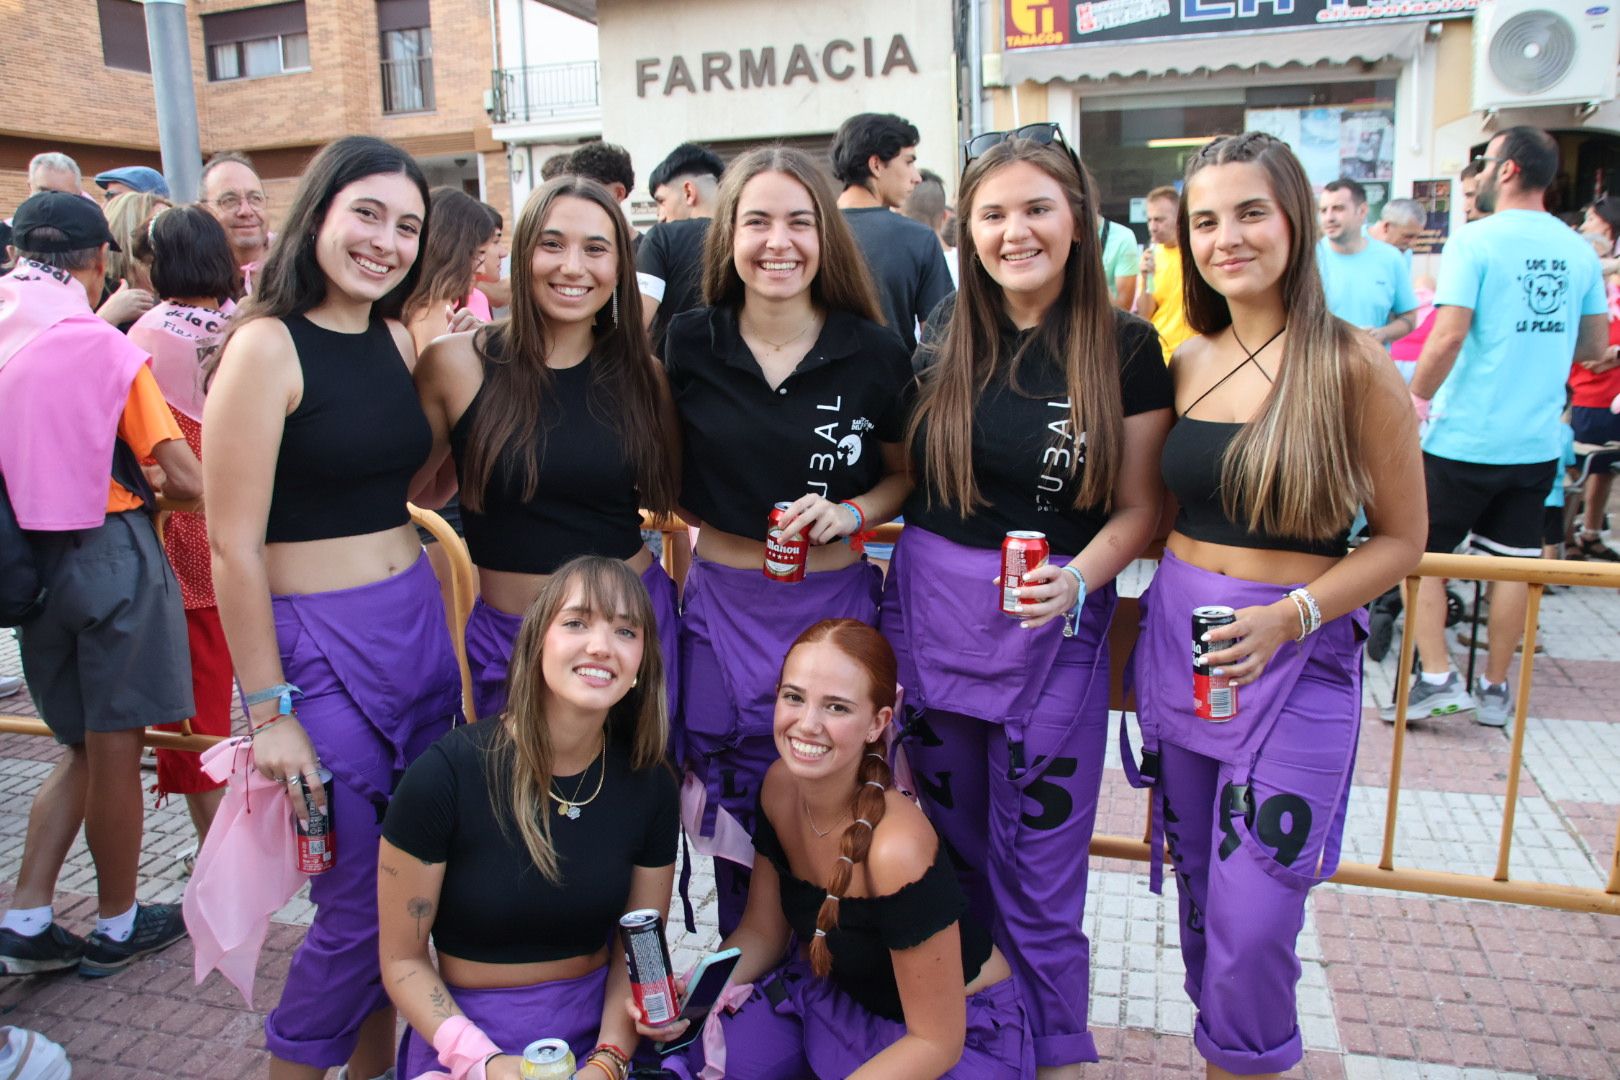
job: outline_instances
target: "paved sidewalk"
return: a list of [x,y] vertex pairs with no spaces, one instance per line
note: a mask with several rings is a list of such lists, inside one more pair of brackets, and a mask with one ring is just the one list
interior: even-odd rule
[[[1483,1080],[1490,1077],[1608,1078],[1620,1074],[1620,918],[1328,885],[1314,889],[1300,946],[1303,968],[1299,1007],[1307,1059],[1290,1076],[1404,1080]],[[1551,594],[1542,603],[1545,655],[1538,658],[1512,857],[1515,878],[1599,886],[1606,880],[1620,806],[1620,596],[1588,590]],[[180,1076],[237,1077],[263,1075],[262,1017],[218,976],[194,986],[188,943],[111,978],[90,984],[70,975],[0,982],[0,1020],[40,1029],[69,1048],[78,1078],[130,1080]],[[1094,862],[1085,925],[1094,949],[1092,1015],[1103,1060],[1087,1077],[1179,1077],[1203,1073],[1191,1037],[1194,1016],[1183,991],[1171,876],[1163,899],[1149,894],[1144,866],[1112,859]],[[1508,737],[1463,715],[1413,724],[1407,745],[1396,857],[1402,865],[1488,874],[1494,865],[1509,753]],[[1391,694],[1393,660],[1368,668],[1367,703],[1345,843],[1348,860],[1375,862],[1382,834],[1392,733],[1373,707]],[[0,735],[0,905],[9,900],[30,798],[57,753],[47,740]],[[142,899],[177,900],[185,879],[180,857],[193,841],[182,803],[148,811]],[[298,898],[279,915],[266,944],[254,998],[260,1010],[274,1003],[311,908]],[[1145,805],[1110,759],[1099,816],[1099,832],[1140,836]],[[78,933],[94,926],[93,876],[81,842],[63,878],[58,917]],[[690,936],[676,926],[672,943],[678,967],[693,961],[715,942],[713,878],[701,867],[694,879],[700,931]],[[0,675],[19,673],[11,636],[0,634]],[[0,712],[28,713],[27,697],[0,699]],[[1139,574],[1124,589],[1139,591]]]

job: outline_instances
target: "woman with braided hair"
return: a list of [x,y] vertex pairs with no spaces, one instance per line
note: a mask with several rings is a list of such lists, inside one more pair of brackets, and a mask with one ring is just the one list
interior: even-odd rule
[[[919,807],[892,787],[884,736],[895,707],[896,660],[886,640],[867,624],[849,618],[818,621],[798,637],[781,666],[772,733],[780,756],[764,776],[753,839],[757,858],[740,926],[721,944],[742,951],[732,978],[741,1007],[711,1012],[707,1029],[686,1056],[666,1059],[665,1067],[679,1077],[725,1076],[731,1080],[795,1080],[799,1078],[950,1077],[992,1080],[1034,1076],[1033,1048],[1010,968],[983,926],[972,919],[944,847]],[[637,1028],[650,1039],[670,1039],[684,1031],[684,1022],[664,1029]]]

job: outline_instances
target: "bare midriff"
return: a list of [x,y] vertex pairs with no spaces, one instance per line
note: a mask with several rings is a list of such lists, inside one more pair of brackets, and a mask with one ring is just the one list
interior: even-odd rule
[[[699,558],[735,569],[759,570],[764,563],[765,547],[763,542],[733,534],[705,525],[700,530],[695,553]],[[806,573],[819,573],[844,569],[858,561],[862,556],[847,543],[840,540],[826,544],[809,546]]]
[[[535,574],[495,570],[478,567],[480,597],[486,604],[502,612],[520,616],[526,613],[552,574]],[[653,559],[650,549],[644,546],[625,561],[628,567],[639,576],[651,566]]]
[[388,579],[410,568],[421,555],[421,544],[413,527],[408,524],[373,533],[316,540],[267,544],[264,550],[264,561],[271,593],[278,595],[308,595],[364,586]]
[[1282,585],[1293,585],[1313,581],[1325,573],[1340,560],[1336,557],[1270,549],[1237,547],[1193,539],[1173,530],[1166,542],[1166,547],[1183,561],[1207,571],[1239,579]]
[[492,963],[467,960],[438,952],[438,964],[441,977],[448,986],[470,989],[499,989],[520,987],[579,978],[603,967],[608,961],[608,947],[604,947],[595,953],[557,960],[520,963]]

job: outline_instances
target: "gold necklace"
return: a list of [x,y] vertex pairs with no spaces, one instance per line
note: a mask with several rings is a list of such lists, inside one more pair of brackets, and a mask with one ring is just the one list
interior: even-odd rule
[[812,830],[818,837],[824,839],[831,835],[834,828],[849,815],[850,811],[846,808],[835,821],[833,826],[824,831],[817,826],[807,800],[801,797],[801,802],[806,819]]
[[795,334],[785,341],[778,343],[766,338],[755,330],[745,332],[749,335],[772,347],[776,351],[780,351],[802,338],[817,321],[817,316],[813,313],[808,322]]
[[[581,815],[581,808],[593,801],[600,793],[604,785],[606,768],[605,761],[605,736],[598,754],[582,773],[572,797],[565,800],[554,791],[555,778],[548,788],[548,794],[558,805],[557,810],[560,815],[576,821]],[[591,796],[583,800],[578,799],[591,768],[598,759],[603,761],[597,785]]]

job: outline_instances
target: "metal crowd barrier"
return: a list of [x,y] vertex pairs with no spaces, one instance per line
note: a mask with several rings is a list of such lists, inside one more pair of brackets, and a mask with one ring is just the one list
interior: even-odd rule
[[[1590,562],[1427,554],[1403,586],[1406,612],[1415,611],[1418,580],[1427,578],[1527,583],[1529,590],[1511,736],[1510,763],[1494,873],[1490,877],[1395,864],[1398,803],[1407,729],[1407,711],[1415,644],[1412,633],[1404,633],[1399,660],[1396,717],[1381,854],[1377,864],[1343,862],[1330,880],[1337,883],[1427,894],[1515,903],[1572,911],[1620,915],[1620,830],[1611,851],[1608,881],[1604,888],[1513,880],[1511,876],[1512,831],[1517,809],[1541,599],[1547,585],[1620,589],[1620,565]],[[464,543],[437,513],[412,506],[412,519],[437,538],[450,558],[453,635],[462,670],[465,714],[472,718],[470,682],[464,654],[463,633],[476,590],[476,575]],[[1123,669],[1137,635],[1140,609],[1135,598],[1121,598],[1110,632],[1112,667],[1111,708],[1129,710],[1135,705],[1123,692]],[[691,558],[688,528],[676,518],[646,515],[643,526],[663,534],[662,562],[677,584],[683,583]],[[1092,837],[1090,855],[1147,862],[1153,802],[1146,798],[1147,827],[1142,838],[1102,834]],[[147,746],[201,752],[219,740],[214,737],[147,731]],[[0,715],[0,733],[50,735],[42,720]],[[904,526],[890,523],[875,530],[875,540],[892,544]]]

